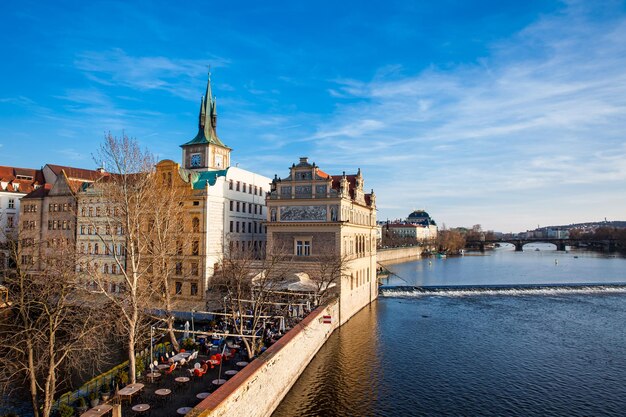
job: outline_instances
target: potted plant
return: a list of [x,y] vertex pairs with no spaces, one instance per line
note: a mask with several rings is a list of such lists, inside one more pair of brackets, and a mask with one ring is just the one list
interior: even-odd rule
[[91,407],[96,407],[99,403],[98,393],[95,391],[91,391],[93,392],[90,392],[89,396]]
[[101,388],[101,398],[103,402],[105,402],[109,400],[110,396],[110,390],[108,386],[106,385],[102,385]]
[[143,359],[139,358],[136,363],[135,365],[135,369],[137,377],[141,377],[142,374],[145,370],[145,363]]
[[85,399],[85,397],[79,397],[77,403],[77,409],[78,409],[80,414],[84,413],[88,408],[87,403]]
[[58,416],[61,417],[73,417],[75,413],[75,411],[73,407],[65,403],[64,403],[59,406],[58,411]]

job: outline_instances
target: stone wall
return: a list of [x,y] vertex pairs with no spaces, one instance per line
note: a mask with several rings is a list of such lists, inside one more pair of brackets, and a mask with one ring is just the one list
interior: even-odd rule
[[414,246],[412,247],[391,248],[387,249],[380,249],[377,251],[376,258],[377,263],[383,263],[391,261],[404,260],[408,260],[411,258],[419,258],[423,251],[423,247]]
[[[338,326],[338,301],[333,301],[327,306],[316,309],[300,323],[225,384],[195,407],[187,416],[193,417],[223,417],[269,416],[279,404],[319,349]],[[331,316],[331,324],[324,323],[323,316]]]

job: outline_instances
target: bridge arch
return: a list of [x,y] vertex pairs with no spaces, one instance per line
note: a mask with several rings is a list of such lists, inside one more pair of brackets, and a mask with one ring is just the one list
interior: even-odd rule
[[[559,249],[559,243],[551,242],[545,241],[547,242],[537,241],[532,241],[530,242],[522,242],[522,250],[524,250],[524,247],[528,245],[537,244],[549,245],[554,248],[553,250],[565,250],[563,244],[563,249]],[[547,250],[551,250],[552,249],[545,249]],[[535,250],[539,248],[534,249]]]

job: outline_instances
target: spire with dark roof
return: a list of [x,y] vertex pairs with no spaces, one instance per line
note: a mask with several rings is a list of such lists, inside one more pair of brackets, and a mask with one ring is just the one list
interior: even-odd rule
[[199,129],[197,135],[190,141],[180,146],[200,144],[206,144],[211,143],[216,145],[226,147],[219,138],[216,132],[217,117],[216,104],[216,100],[212,95],[210,75],[209,71],[205,96],[202,97],[199,115]]

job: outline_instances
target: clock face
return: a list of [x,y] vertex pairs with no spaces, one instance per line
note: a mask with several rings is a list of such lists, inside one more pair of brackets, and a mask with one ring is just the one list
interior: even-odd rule
[[223,159],[222,155],[215,155],[215,161],[216,167],[221,168],[223,164]]
[[192,154],[191,157],[191,167],[200,167],[201,165],[201,155],[199,154]]

